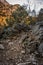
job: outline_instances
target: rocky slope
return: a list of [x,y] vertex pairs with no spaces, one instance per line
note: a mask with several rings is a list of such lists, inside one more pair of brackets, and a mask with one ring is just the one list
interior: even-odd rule
[[[28,31],[26,31],[27,30],[27,27],[24,27],[24,29],[21,32],[17,33],[17,34],[15,33],[16,35],[13,35],[14,36],[6,39],[2,39],[2,40],[0,40],[0,65],[43,65],[43,21],[36,22],[34,25],[30,25],[31,29],[28,30]],[[19,28],[22,29],[20,28],[21,26],[20,27],[19,26],[17,27],[19,31]],[[19,28],[18,27],[19,27]],[[25,31],[24,31],[25,30]],[[3,59],[3,60],[2,60]]]

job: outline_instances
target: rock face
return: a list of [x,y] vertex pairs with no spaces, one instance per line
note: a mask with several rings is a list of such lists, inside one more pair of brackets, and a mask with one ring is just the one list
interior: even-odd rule
[[0,2],[4,4],[5,5],[9,5],[9,3],[5,0],[0,0]]

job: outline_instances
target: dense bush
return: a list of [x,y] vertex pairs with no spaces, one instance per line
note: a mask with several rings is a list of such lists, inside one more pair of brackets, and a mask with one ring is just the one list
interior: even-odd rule
[[14,13],[13,11],[12,15],[14,18],[16,22],[20,22],[24,21],[24,20],[28,14],[27,14],[26,10],[22,7],[18,8]]
[[28,20],[31,20],[31,18],[27,20],[28,15],[25,9],[21,6],[14,12],[13,12],[11,17],[6,19],[8,26],[5,27],[2,32],[0,38],[3,37],[1,38],[5,38],[15,35],[17,35],[15,34],[19,32],[20,33],[22,31],[28,32],[26,31],[30,30],[29,26],[25,23],[31,22]]

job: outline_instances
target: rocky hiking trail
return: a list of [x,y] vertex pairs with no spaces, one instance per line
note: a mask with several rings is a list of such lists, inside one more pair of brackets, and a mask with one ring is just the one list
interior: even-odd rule
[[11,38],[8,38],[0,40],[0,65],[43,65],[43,21],[39,22],[36,22],[36,24],[32,26],[32,28],[28,31],[24,32],[26,31],[23,31],[20,33],[16,35]]

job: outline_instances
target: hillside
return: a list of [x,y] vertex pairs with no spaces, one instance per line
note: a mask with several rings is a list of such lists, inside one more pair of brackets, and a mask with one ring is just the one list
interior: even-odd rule
[[13,5],[9,4],[6,0],[0,0],[0,65],[43,65],[43,9],[41,9],[38,16],[36,17],[29,16],[26,10],[23,6],[17,5],[19,4]]
[[2,0],[4,1],[0,0],[0,26],[7,25],[6,20],[6,18],[9,18],[11,16],[13,11],[16,11],[17,8],[20,7],[18,4],[14,5],[9,4],[6,0]]

